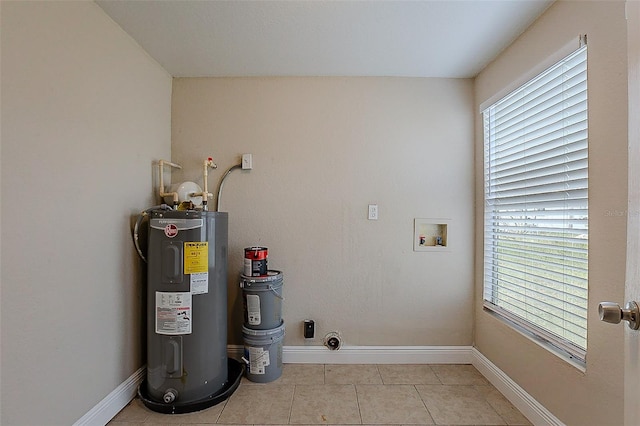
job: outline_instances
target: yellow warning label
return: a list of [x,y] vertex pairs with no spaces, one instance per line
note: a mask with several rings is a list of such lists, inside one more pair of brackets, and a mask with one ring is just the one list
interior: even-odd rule
[[184,274],[191,274],[208,272],[208,242],[184,242]]

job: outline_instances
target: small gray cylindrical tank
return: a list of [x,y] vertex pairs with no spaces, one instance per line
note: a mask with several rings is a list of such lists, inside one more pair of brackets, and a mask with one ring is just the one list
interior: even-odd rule
[[149,233],[147,307],[147,391],[150,398],[158,402],[183,404],[201,400],[219,392],[228,381],[227,340],[227,262],[228,240],[228,214],[224,212],[156,210],[151,212]]

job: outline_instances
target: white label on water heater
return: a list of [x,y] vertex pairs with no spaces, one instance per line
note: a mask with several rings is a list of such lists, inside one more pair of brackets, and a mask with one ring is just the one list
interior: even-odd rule
[[192,294],[189,292],[156,292],[156,305],[155,326],[157,334],[170,335],[178,335],[191,334],[192,330],[191,324],[192,314]]
[[262,347],[249,347],[249,370],[251,374],[266,374],[266,369],[265,367],[270,365],[269,351],[265,351]]
[[246,297],[247,301],[247,320],[250,325],[260,325],[261,323],[260,301],[260,297],[257,295],[249,295],[249,293]]
[[191,293],[194,295],[200,294],[204,294],[208,293],[208,271],[203,273],[192,273],[190,276],[190,285]]

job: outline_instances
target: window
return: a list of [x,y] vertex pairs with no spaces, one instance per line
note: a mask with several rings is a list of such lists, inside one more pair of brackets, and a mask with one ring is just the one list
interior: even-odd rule
[[484,230],[484,307],[507,320],[521,330],[545,341],[575,358],[584,361],[586,356],[587,337],[588,233],[588,130],[587,113],[587,50],[584,46],[483,111],[484,131],[484,175],[485,197]]

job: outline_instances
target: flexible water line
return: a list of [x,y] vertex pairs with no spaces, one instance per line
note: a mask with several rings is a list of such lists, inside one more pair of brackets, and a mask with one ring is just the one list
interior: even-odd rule
[[221,180],[219,185],[216,203],[216,210],[218,213],[220,206],[220,201],[224,182],[227,177],[233,170],[238,169],[242,167],[242,164],[238,164],[231,167],[226,171]]
[[147,209],[141,212],[137,219],[133,229],[132,236],[134,245],[139,256],[146,264],[147,260],[142,251],[139,244],[139,228],[141,224],[145,217],[147,217],[150,211],[158,209],[165,210],[171,210],[171,207],[165,204],[155,206]]

